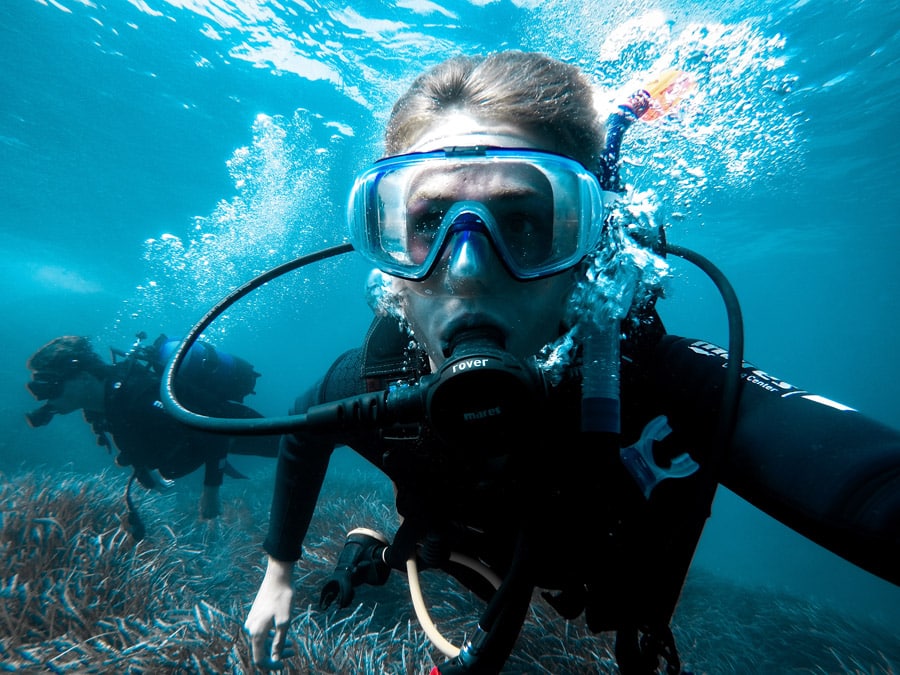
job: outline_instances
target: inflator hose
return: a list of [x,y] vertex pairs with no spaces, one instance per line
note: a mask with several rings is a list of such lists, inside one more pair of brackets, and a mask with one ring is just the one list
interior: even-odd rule
[[530,564],[531,556],[529,549],[531,538],[527,528],[522,526],[518,534],[509,570],[480,617],[475,629],[457,655],[431,671],[440,675],[455,675],[463,673],[476,673],[480,675],[499,672],[512,649],[523,624],[531,601],[534,585]]
[[[430,616],[424,599],[419,580],[419,574],[415,556],[412,556],[407,562],[407,573],[412,603],[418,620],[423,630],[436,648],[449,658],[454,658],[458,656],[461,649],[448,641],[438,630]],[[496,592],[503,581],[490,569],[477,560],[468,556],[454,552],[450,554],[450,561],[464,566],[479,574],[493,586]]]

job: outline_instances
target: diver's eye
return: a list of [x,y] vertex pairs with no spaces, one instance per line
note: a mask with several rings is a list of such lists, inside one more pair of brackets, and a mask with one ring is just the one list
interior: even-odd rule
[[446,211],[436,207],[417,214],[410,214],[408,222],[408,229],[411,233],[429,235],[434,234],[440,227],[444,215]]
[[426,202],[418,202],[411,208],[407,209],[406,245],[409,256],[416,264],[421,264],[430,252],[437,236],[447,210],[446,205],[441,202],[428,201]]
[[422,235],[427,236],[434,235],[439,228],[450,204],[446,200],[438,199],[414,199],[406,204],[407,231],[408,235]]
[[547,260],[552,254],[553,226],[545,209],[514,209],[505,211],[498,220],[502,234],[503,244],[514,263],[524,266],[539,264]]
[[504,233],[510,235],[517,237],[527,237],[540,231],[545,226],[534,219],[534,214],[522,212],[504,214],[502,224]]

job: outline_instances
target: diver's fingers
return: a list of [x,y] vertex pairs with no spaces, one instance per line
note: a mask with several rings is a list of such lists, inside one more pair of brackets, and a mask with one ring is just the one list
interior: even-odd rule
[[251,650],[252,659],[254,663],[261,666],[267,663],[266,646],[268,630],[253,630],[248,626],[245,625],[250,636]]
[[271,661],[276,663],[281,661],[287,636],[288,628],[291,622],[284,622],[286,623],[276,624],[271,649]]

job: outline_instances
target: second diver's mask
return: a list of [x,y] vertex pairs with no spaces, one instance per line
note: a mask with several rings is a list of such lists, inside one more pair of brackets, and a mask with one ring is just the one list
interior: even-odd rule
[[62,395],[67,378],[66,374],[48,371],[35,371],[32,376],[32,380],[26,383],[26,387],[35,399],[45,402],[42,406],[30,412],[25,415],[27,423],[33,428],[48,425],[57,411],[49,401]]
[[63,392],[67,376],[63,374],[46,371],[33,372],[32,380],[26,383],[26,387],[36,400],[43,401],[58,398]]
[[596,247],[600,239],[604,213],[603,192],[596,177],[578,162],[564,156],[536,150],[472,146],[395,156],[380,160],[358,176],[350,193],[348,214],[353,245],[367,259],[388,274],[411,280],[421,280],[430,275],[452,235],[462,232],[479,231],[487,234],[509,274],[520,280],[544,278],[574,266]]

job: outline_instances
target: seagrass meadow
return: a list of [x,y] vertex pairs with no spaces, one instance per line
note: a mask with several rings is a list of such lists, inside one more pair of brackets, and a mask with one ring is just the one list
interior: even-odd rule
[[[224,513],[216,522],[197,521],[194,493],[185,485],[166,495],[137,494],[148,534],[138,543],[123,529],[123,475],[110,471],[97,476],[28,473],[0,476],[0,670],[7,672],[148,673],[254,673],[241,624],[263,573],[264,557],[259,545],[264,534],[269,497],[267,476],[227,484],[223,490]],[[688,580],[673,626],[686,667],[696,673],[896,673],[900,664],[900,639],[887,628],[846,620],[832,611],[786,595],[742,587],[695,569]],[[427,673],[441,658],[418,628],[401,575],[395,573],[384,588],[359,588],[352,608],[317,610],[318,593],[340,550],[346,530],[361,524],[390,531],[394,521],[389,490],[351,478],[326,484],[297,579],[295,618],[289,636],[288,673]],[[537,595],[522,634],[504,673],[615,673],[611,635],[592,636],[580,621],[564,622]],[[422,583],[437,624],[455,642],[472,627],[481,602],[443,576],[425,572]]]

